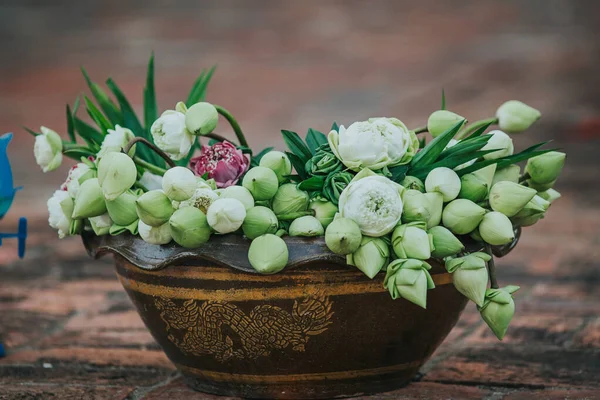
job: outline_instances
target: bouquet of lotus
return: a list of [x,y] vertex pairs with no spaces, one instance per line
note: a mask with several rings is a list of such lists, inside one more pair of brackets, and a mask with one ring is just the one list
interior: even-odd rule
[[[382,392],[406,385],[451,330],[468,302],[472,301],[491,330],[502,341],[515,311],[515,286],[498,279],[493,257],[506,255],[517,243],[522,228],[537,223],[560,196],[553,188],[565,161],[565,154],[538,144],[516,153],[511,136],[523,133],[541,116],[537,110],[515,99],[500,105],[491,118],[473,122],[448,110],[443,93],[440,109],[432,112],[423,127],[408,127],[397,117],[379,117],[318,129],[309,128],[306,136],[282,129],[286,150],[251,149],[237,119],[227,110],[204,99],[214,68],[201,73],[186,99],[159,113],[154,90],[154,64],[151,58],[144,91],[142,120],[114,81],[106,80],[107,91],[84,75],[92,95],[66,108],[68,137],[43,126],[35,135],[35,158],[45,172],[56,169],[66,156],[76,161],[65,182],[48,201],[49,221],[60,237],[79,234],[92,257],[113,252],[117,274],[148,329],[191,386],[200,391],[253,398],[323,398]],[[237,140],[227,140],[215,131],[232,130]],[[81,108],[90,118],[80,120]]]

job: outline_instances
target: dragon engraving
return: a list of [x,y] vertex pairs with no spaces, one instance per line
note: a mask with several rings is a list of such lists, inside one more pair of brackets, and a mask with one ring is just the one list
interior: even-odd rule
[[178,303],[168,298],[155,297],[155,305],[160,312],[161,319],[165,322],[169,340],[185,354],[198,355],[213,355],[217,361],[223,362],[233,359],[255,359],[261,356],[268,356],[273,349],[281,350],[291,346],[294,351],[304,351],[310,336],[318,335],[327,330],[332,321],[332,302],[324,295],[314,295],[294,302],[291,314],[278,306],[262,305],[254,307],[248,316],[237,305],[224,301],[209,301],[199,302],[193,299]]

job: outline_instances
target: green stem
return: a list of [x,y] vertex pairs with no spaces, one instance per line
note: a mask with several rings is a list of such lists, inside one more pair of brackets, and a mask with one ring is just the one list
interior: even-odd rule
[[222,107],[217,105],[214,105],[217,110],[217,112],[221,115],[228,121],[235,133],[240,145],[242,146],[249,147],[245,137],[237,121],[229,111]]
[[475,131],[483,126],[484,126],[488,124],[497,124],[498,122],[498,118],[494,117],[490,118],[476,121],[464,128],[456,135],[455,140],[459,140]]
[[487,262],[488,268],[490,281],[490,285],[492,289],[498,289],[499,287],[496,276],[496,272],[494,258],[490,245],[486,243],[485,248],[486,252],[490,255],[491,259]]
[[133,156],[133,161],[138,165],[155,174],[162,176],[166,173],[166,170],[157,166],[154,165],[136,156],[134,158]]
[[421,133],[428,132],[428,130],[427,126],[422,126],[424,127],[420,127],[413,130],[414,133],[417,134]]
[[285,229],[280,229],[274,234],[277,235],[279,237],[281,237],[287,233]]
[[311,211],[305,211],[297,212],[286,214],[277,215],[278,220],[283,221],[288,221],[293,220],[300,217],[310,215],[310,216],[314,216],[314,210],[309,210]]
[[530,177],[529,173],[526,173],[522,175],[519,179],[519,183],[522,183],[529,179]]

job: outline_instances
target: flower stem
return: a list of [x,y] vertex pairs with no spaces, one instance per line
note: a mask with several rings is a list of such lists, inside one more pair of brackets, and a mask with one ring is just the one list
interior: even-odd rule
[[[137,143],[141,143],[145,145],[151,149],[156,153],[162,158],[163,158],[168,165],[172,168],[177,166],[171,158],[163,151],[154,144],[150,142],[146,139],[141,137],[136,137],[130,141],[123,149],[124,154],[129,154],[129,152],[133,146]],[[152,164],[147,163],[151,166]]]
[[277,235],[279,237],[281,237],[285,235],[287,233],[285,229],[280,229],[274,234]]
[[217,110],[217,112],[221,115],[228,121],[235,133],[240,145],[242,146],[249,147],[245,137],[237,121],[229,111],[222,107],[217,105],[214,105]]
[[413,130],[414,133],[417,134],[421,133],[428,132],[427,126],[422,126],[424,127],[420,127]]
[[485,248],[486,252],[490,255],[491,259],[487,263],[490,280],[490,285],[492,289],[498,289],[499,287],[496,276],[496,272],[494,258],[490,245],[486,243]]
[[213,132],[210,133],[202,136],[216,140],[220,142],[227,141],[228,139],[220,135]]
[[459,140],[475,131],[480,128],[488,124],[497,124],[498,122],[498,118],[494,117],[490,118],[476,121],[464,128],[456,135],[455,140]]
[[519,179],[519,183],[522,183],[529,179],[530,177],[529,173],[526,173],[522,175]]
[[310,215],[310,216],[314,216],[314,210],[310,210],[308,211],[303,211],[286,214],[277,215],[278,220],[283,221],[288,221],[293,220],[300,217]]
[[133,159],[134,163],[138,165],[155,174],[162,176],[166,173],[166,170],[157,166],[154,165],[134,155]]

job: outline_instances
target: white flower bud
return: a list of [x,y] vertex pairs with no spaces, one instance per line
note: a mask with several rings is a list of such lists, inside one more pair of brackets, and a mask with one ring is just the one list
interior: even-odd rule
[[509,100],[499,107],[496,113],[500,129],[510,133],[519,133],[526,130],[536,121],[541,117],[541,113],[537,110],[517,100]]
[[132,159],[127,154],[116,152],[110,152],[103,156],[98,163],[98,181],[101,187],[106,200],[113,200],[129,189],[135,184],[137,176],[137,169]]
[[498,149],[498,150],[484,155],[483,158],[487,160],[500,158],[512,155],[514,151],[514,147],[512,139],[505,133],[499,130],[494,130],[486,134],[492,136],[486,144],[481,150],[491,150]]
[[162,245],[170,243],[172,239],[170,224],[169,222],[164,223],[164,224],[157,227],[153,227],[144,223],[143,221],[139,220],[138,225],[138,230],[139,234],[145,242],[152,244],[158,245]]
[[216,109],[212,104],[205,102],[199,102],[190,107],[185,114],[185,125],[190,132],[195,135],[205,135],[212,132],[216,128],[218,121],[218,113]]
[[255,204],[254,199],[251,194],[249,190],[242,186],[229,186],[221,191],[219,195],[220,198],[233,198],[239,200],[244,206],[246,210],[253,208]]
[[62,151],[63,147],[61,138],[56,132],[46,127],[42,126],[40,135],[36,136],[34,147],[34,155],[37,163],[42,169],[44,173],[57,169],[61,164],[63,156]]
[[289,236],[301,236],[308,237],[321,236],[325,233],[323,227],[319,221],[315,217],[311,216],[303,216],[292,221],[289,228]]
[[180,201],[184,201],[190,199],[196,190],[197,184],[196,177],[192,171],[184,167],[175,167],[166,171],[163,177],[162,184],[162,188],[164,192],[171,200]]
[[168,154],[173,160],[179,160],[187,156],[191,149],[194,139],[190,133],[186,128],[186,115],[180,112],[172,110],[167,110],[151,125],[151,132],[155,144],[162,150]]
[[444,167],[440,167],[432,170],[427,176],[425,183],[426,192],[438,192],[442,194],[444,203],[454,200],[459,194],[461,187],[461,181],[457,174],[451,169]]
[[[97,154],[98,158],[102,157],[106,154],[110,152],[120,152],[122,148],[126,147],[131,140],[135,138],[134,133],[130,129],[122,127],[117,124],[114,129],[107,129],[108,134],[104,138],[99,153]],[[131,158],[135,153],[136,144],[130,150],[128,154]]]
[[246,210],[243,204],[239,200],[232,198],[219,198],[212,203],[207,212],[207,220],[209,225],[218,233],[224,234],[236,231],[241,227],[246,215]]

